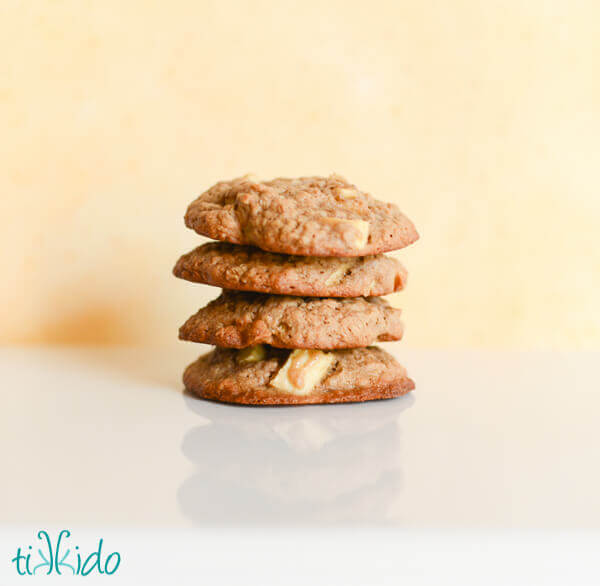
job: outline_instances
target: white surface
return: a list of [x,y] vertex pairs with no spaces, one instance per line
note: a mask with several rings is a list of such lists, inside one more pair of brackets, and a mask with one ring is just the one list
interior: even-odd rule
[[[600,396],[599,354],[420,352],[392,347],[417,383],[415,394],[397,400],[367,404],[289,408],[243,408],[206,403],[183,395],[179,379],[183,368],[199,350],[184,345],[170,350],[124,349],[0,349],[2,474],[0,509],[3,542],[10,542],[14,533],[52,525],[92,531],[101,526],[111,533],[122,527],[130,554],[141,528],[147,527],[148,548],[165,547],[163,535],[180,535],[169,539],[172,548],[183,539],[176,529],[195,527],[194,540],[217,534],[215,527],[255,527],[275,547],[277,531],[272,526],[316,528],[369,525],[377,536],[370,544],[398,543],[415,555],[413,537],[439,554],[464,544],[466,554],[487,535],[498,559],[524,540],[541,555],[543,543],[567,556],[552,561],[567,568],[577,557],[583,584],[590,575],[585,556],[600,544],[600,475],[598,463]],[[348,552],[367,541],[348,542],[356,530],[344,532]],[[377,529],[394,530],[393,538]],[[505,529],[529,531],[506,534]]]
[[184,365],[198,350],[190,345],[169,350],[119,349],[0,350],[2,462],[16,472],[2,482],[1,520],[13,522],[103,523],[186,526],[196,524],[329,524],[360,522],[407,527],[449,527],[600,528],[600,475],[597,452],[600,441],[600,356],[596,354],[518,354],[403,352],[401,358],[418,385],[414,394],[397,400],[353,405],[282,408],[247,408],[206,403],[183,395],[179,378]]

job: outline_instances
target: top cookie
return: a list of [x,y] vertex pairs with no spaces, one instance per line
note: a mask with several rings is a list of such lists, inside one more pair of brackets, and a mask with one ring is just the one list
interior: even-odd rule
[[371,255],[405,247],[418,239],[418,235],[411,221],[399,211],[395,205],[377,200],[337,175],[327,177],[278,178],[270,181],[261,181],[249,175],[237,179],[219,182],[195,200],[188,208],[185,218],[186,226],[207,237],[236,244],[252,245],[267,251],[306,256],[340,256],[349,257]]

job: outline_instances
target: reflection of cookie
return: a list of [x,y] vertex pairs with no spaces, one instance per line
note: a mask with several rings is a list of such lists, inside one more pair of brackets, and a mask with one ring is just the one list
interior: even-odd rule
[[[183,454],[200,470],[209,471],[225,485],[239,483],[255,488],[279,501],[288,502],[297,502],[308,498],[314,502],[332,501],[344,494],[377,482],[383,473],[401,468],[400,433],[398,424],[387,424],[377,431],[357,436],[348,436],[342,439],[334,438],[320,448],[305,452],[297,452],[278,439],[272,440],[244,433],[232,426],[207,425],[195,428],[186,435],[182,447]],[[305,410],[294,408],[297,413]]]
[[187,389],[202,398],[224,402],[267,405],[351,402],[390,398],[402,395],[414,388],[414,383],[407,375],[405,370],[391,355],[377,347],[360,348],[323,353],[315,350],[290,352],[262,346],[262,352],[248,358],[248,352],[219,348],[202,356],[185,370],[183,381]]
[[[342,439],[334,438],[320,448],[305,452],[296,452],[278,438],[273,440],[244,433],[232,426],[207,425],[195,428],[186,434],[182,447],[182,452],[198,470],[208,473],[226,486],[241,484],[270,496],[275,501],[294,503],[304,500],[319,503],[335,500],[341,496],[369,485],[376,484],[382,475],[401,467],[400,430],[398,424],[389,424],[373,432],[357,436],[347,436]],[[303,412],[308,406],[301,409],[293,408],[296,413]],[[245,417],[253,418],[254,414],[243,413]],[[280,408],[267,410],[277,412]]]
[[268,441],[281,446],[285,445],[290,451],[297,453],[310,453],[320,450],[331,443],[353,441],[361,442],[365,436],[378,433],[383,428],[390,425],[397,426],[402,414],[414,404],[414,397],[411,392],[395,401],[373,401],[366,404],[350,403],[338,405],[336,409],[323,409],[318,405],[307,405],[300,411],[293,406],[262,410],[231,409],[228,405],[207,401],[199,401],[190,393],[185,393],[184,398],[187,408],[200,416],[201,420],[210,421],[210,427],[222,430],[223,438],[243,434],[247,439],[252,438]]
[[[202,526],[240,526],[263,527],[268,526],[301,527],[308,526],[355,527],[357,523],[384,525],[400,522],[395,509],[401,496],[401,471],[396,469],[385,473],[373,484],[366,484],[358,489],[341,495],[330,501],[314,501],[310,497],[292,502],[278,500],[268,493],[262,492],[261,487],[249,486],[245,477],[230,482],[219,477],[221,468],[198,471],[186,479],[176,493],[182,512],[195,524]],[[305,484],[312,479],[308,473],[304,480]],[[310,484],[306,484],[306,490],[310,491]],[[261,454],[255,454],[255,458],[261,458]]]
[[364,256],[401,248],[417,240],[418,235],[411,221],[399,211],[395,205],[378,201],[337,175],[326,177],[306,177],[295,179],[280,178],[263,182],[248,176],[218,183],[204,193],[189,206],[185,218],[186,225],[197,232],[214,239],[239,244],[252,245],[267,251],[310,256]]
[[221,295],[188,319],[180,329],[180,339],[233,348],[242,348],[263,343],[282,348],[336,349],[366,346],[376,341],[398,340],[402,337],[403,327],[400,317],[400,310],[393,308],[382,298],[308,298],[225,291]]
[[290,295],[342,297],[375,296],[385,295],[403,289],[407,275],[405,268],[396,259],[382,255],[349,258],[289,256],[266,252],[256,248],[220,243],[206,243],[180,258],[173,271],[176,276],[190,281],[203,283],[227,289]]

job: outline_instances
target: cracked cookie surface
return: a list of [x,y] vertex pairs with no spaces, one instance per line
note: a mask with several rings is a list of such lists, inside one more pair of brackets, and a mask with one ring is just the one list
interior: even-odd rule
[[380,296],[404,289],[408,273],[397,259],[383,255],[345,258],[293,256],[267,252],[256,248],[225,243],[207,243],[182,256],[178,261],[173,271],[175,276],[189,281],[202,283],[227,289],[289,295],[335,297]]
[[232,349],[218,348],[202,356],[187,367],[183,379],[186,389],[199,397],[220,402],[263,405],[305,404],[351,402],[393,398],[411,391],[415,384],[408,376],[405,369],[388,353],[377,347],[357,348],[349,350],[338,350],[326,354],[332,355],[329,367],[320,380],[308,393],[300,395],[281,391],[271,384],[290,356],[290,351],[266,347],[265,354],[259,361],[247,362],[239,359],[240,352]]
[[263,250],[294,255],[351,257],[371,255],[402,248],[418,239],[418,235],[412,223],[395,205],[377,200],[336,174],[326,177],[277,178],[270,181],[261,181],[249,175],[229,181],[221,181],[202,194],[189,206],[185,216],[186,226],[207,237],[226,242],[255,246]]
[[392,307],[384,300],[378,297],[328,298],[297,297],[240,292],[225,290],[221,295],[188,319],[179,332],[179,339],[232,348],[243,348],[257,344],[268,344],[279,348],[334,349],[367,346],[377,341],[389,341],[402,339],[403,325],[400,319],[401,311]]

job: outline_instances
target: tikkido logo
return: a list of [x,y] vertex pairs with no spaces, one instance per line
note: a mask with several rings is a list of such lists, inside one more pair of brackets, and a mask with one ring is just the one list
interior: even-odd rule
[[64,529],[59,532],[54,542],[47,531],[41,530],[36,534],[41,543],[36,551],[32,545],[23,548],[19,547],[15,556],[10,561],[15,564],[17,573],[22,576],[29,575],[75,575],[86,576],[95,571],[99,574],[113,575],[117,570],[121,562],[121,554],[115,551],[103,558],[103,538],[99,539],[96,549],[88,554],[82,553],[78,545],[71,547],[65,541],[72,536],[70,531]]

